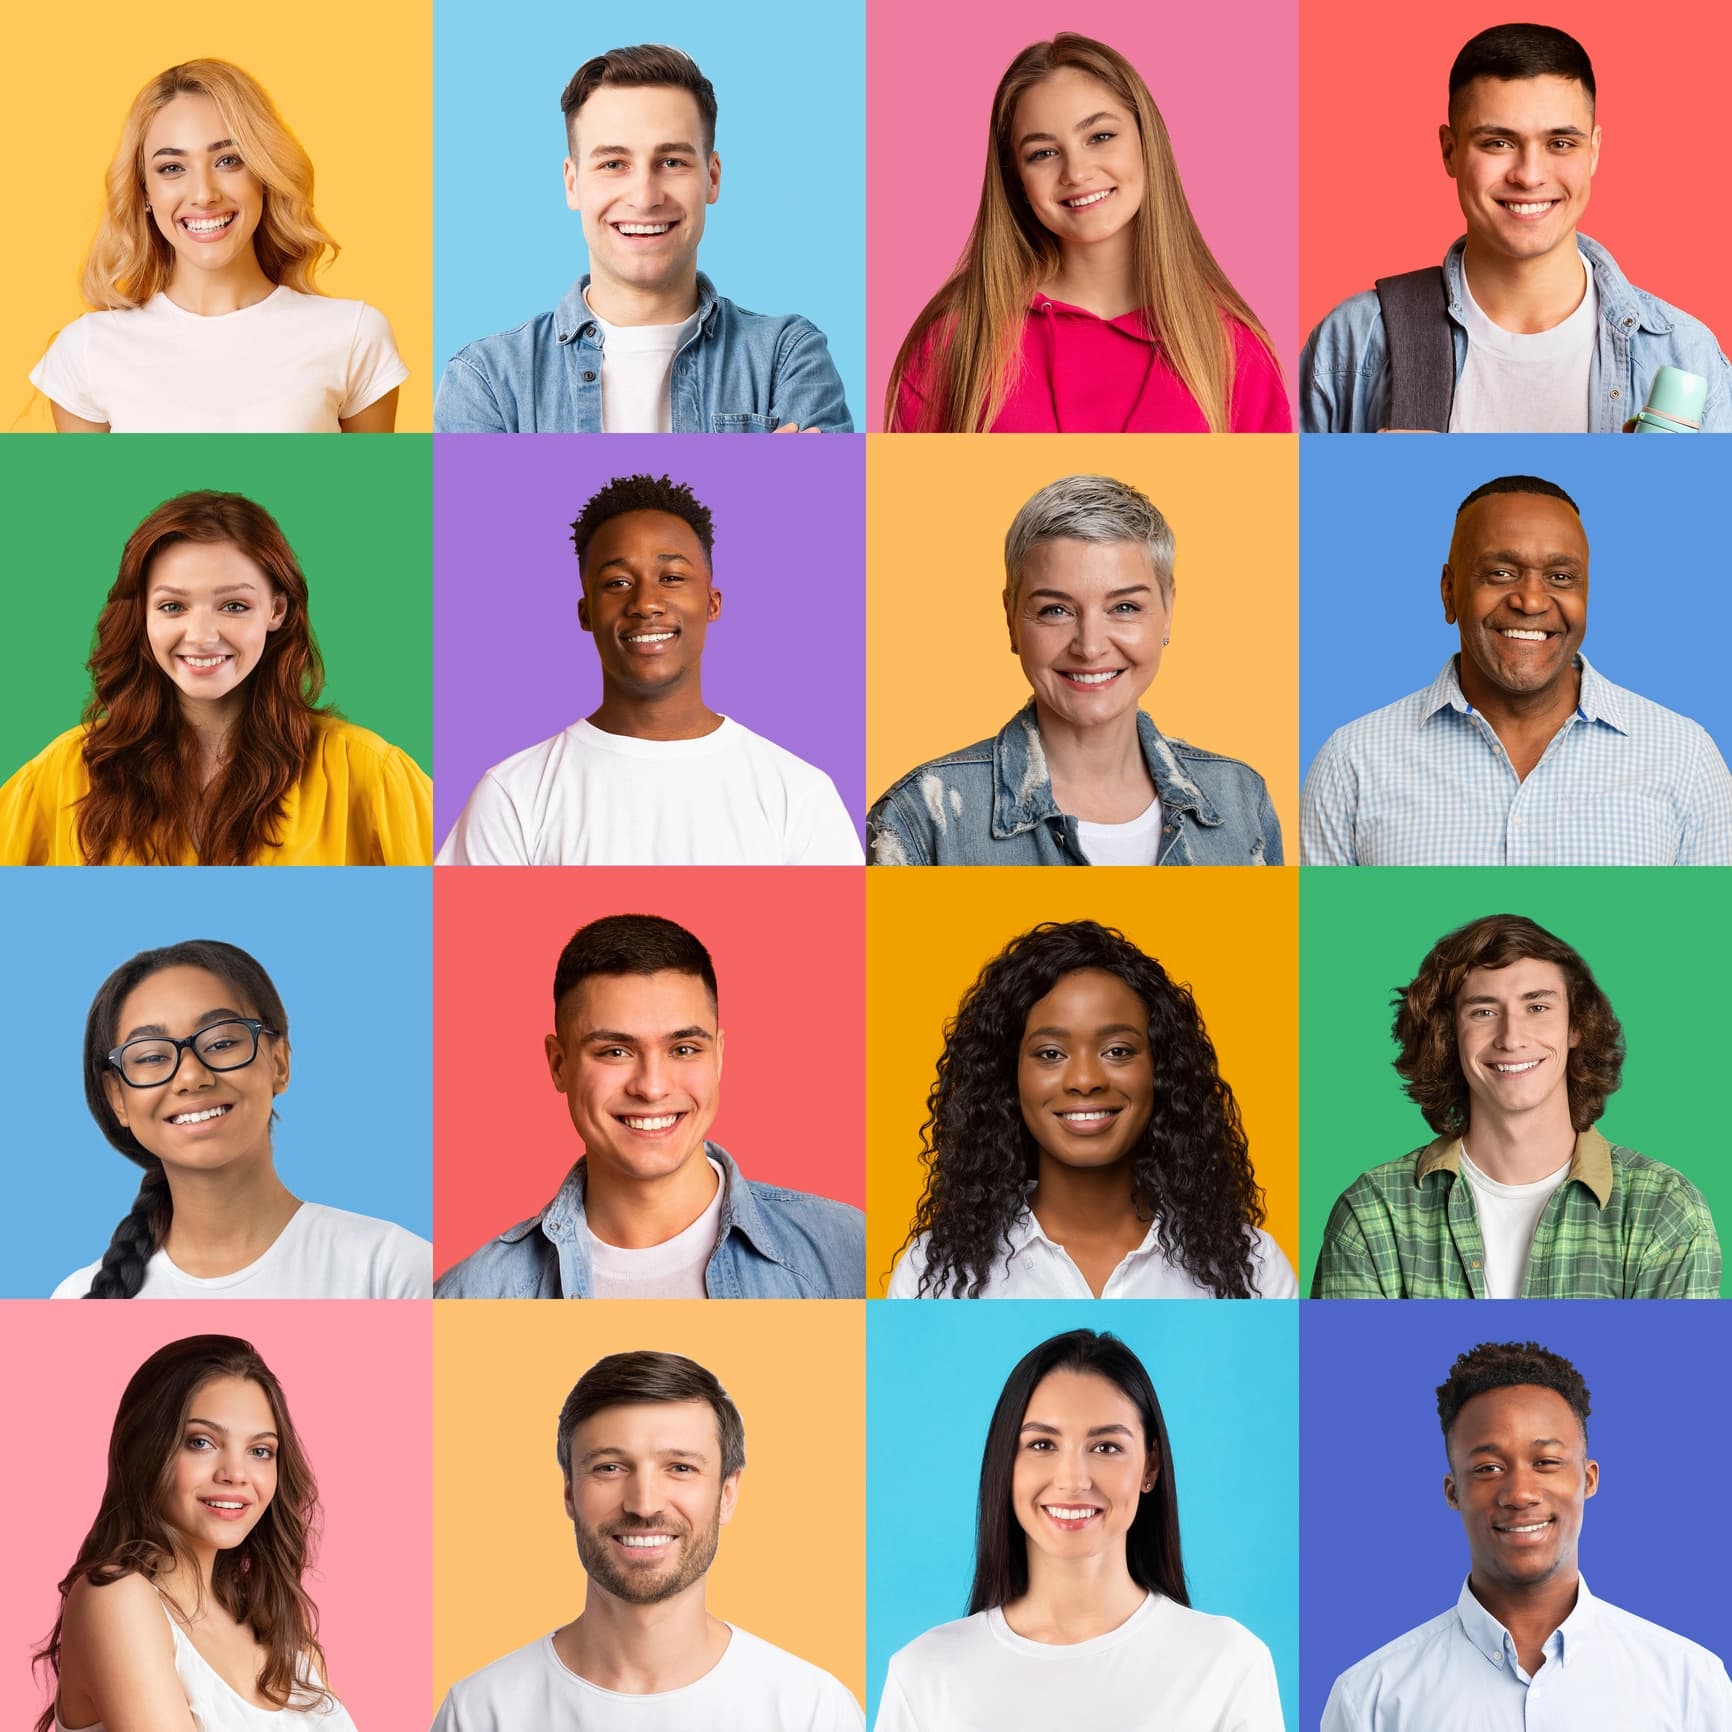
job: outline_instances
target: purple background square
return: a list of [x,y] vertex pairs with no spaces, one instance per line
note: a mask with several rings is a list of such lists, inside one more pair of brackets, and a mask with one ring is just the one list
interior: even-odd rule
[[579,575],[569,530],[586,500],[616,475],[665,473],[690,485],[715,522],[714,577],[725,603],[706,640],[702,689],[709,705],[827,772],[864,833],[864,438],[805,436],[730,439],[711,436],[451,435],[435,437],[434,724],[436,839],[442,842],[480,776],[495,763],[560,731],[597,707],[601,676],[593,639],[578,626]]

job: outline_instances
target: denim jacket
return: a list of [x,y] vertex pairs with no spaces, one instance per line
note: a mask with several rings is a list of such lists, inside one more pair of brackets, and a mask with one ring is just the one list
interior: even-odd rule
[[[1599,303],[1599,325],[1588,385],[1592,431],[1614,434],[1643,407],[1657,371],[1667,365],[1704,377],[1709,386],[1702,431],[1732,431],[1732,371],[1712,332],[1694,318],[1630,284],[1606,249],[1582,234],[1576,241],[1593,272]],[[1385,426],[1390,398],[1385,337],[1379,301],[1374,289],[1354,296],[1335,307],[1310,335],[1300,358],[1300,415],[1302,432],[1376,432]],[[1458,382],[1466,359],[1468,340],[1463,319],[1465,237],[1456,241],[1443,262]]]
[[[868,813],[868,858],[875,865],[1088,865],[1075,820],[1056,807],[1032,699],[995,737],[915,768],[897,782]],[[1139,743],[1161,801],[1163,826],[1156,865],[1279,865],[1283,863],[1281,829],[1261,776],[1243,763],[1163,736],[1148,715],[1138,710]]]
[[[864,1216],[859,1209],[825,1198],[744,1179],[732,1158],[718,1145],[706,1141],[705,1152],[723,1171],[724,1194],[719,1238],[706,1266],[705,1283],[709,1298],[864,1298]],[[438,1298],[588,1298],[591,1284],[590,1240],[585,1215],[586,1162],[580,1158],[547,1208],[501,1233],[440,1276],[433,1291]]]
[[[675,355],[670,383],[672,432],[770,432],[787,423],[834,433],[853,431],[841,381],[822,333],[804,317],[759,315],[718,296],[709,278],[698,274],[699,327]],[[582,295],[591,280],[587,274],[565,294],[554,312],[536,316],[518,327],[471,343],[451,357],[438,390],[434,414],[436,432],[602,432],[602,335]]]

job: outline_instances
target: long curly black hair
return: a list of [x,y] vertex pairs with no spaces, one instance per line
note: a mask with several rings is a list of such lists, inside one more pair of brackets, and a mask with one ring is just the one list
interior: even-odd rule
[[1190,991],[1114,928],[1086,921],[1042,924],[1014,939],[984,967],[949,1023],[921,1134],[925,1187],[903,1249],[927,1235],[919,1293],[979,1297],[1025,1201],[1025,1186],[1038,1175],[1038,1148],[1022,1117],[1018,1084],[1018,1056],[1029,1012],[1064,976],[1080,970],[1102,970],[1124,980],[1147,1007],[1149,1040],[1156,1070],[1154,1103],[1145,1142],[1133,1161],[1133,1196],[1140,1217],[1157,1221],[1159,1248],[1219,1297],[1253,1297],[1253,1237],[1244,1230],[1264,1221],[1263,1194],[1254,1177],[1240,1113]]

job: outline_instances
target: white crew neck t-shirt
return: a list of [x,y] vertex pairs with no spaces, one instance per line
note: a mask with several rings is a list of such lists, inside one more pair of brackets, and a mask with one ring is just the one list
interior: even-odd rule
[[721,1166],[711,1159],[710,1166],[716,1177],[716,1190],[706,1209],[690,1226],[661,1244],[636,1250],[606,1244],[586,1229],[591,1259],[591,1294],[595,1299],[706,1299],[705,1270],[718,1241],[725,1187]]
[[671,432],[671,369],[676,355],[698,328],[699,312],[676,324],[620,327],[605,320],[590,306],[586,290],[584,301],[602,336],[601,382],[604,433]]
[[494,766],[481,779],[436,857],[439,865],[859,865],[865,860],[860,837],[828,774],[726,717],[711,734],[691,740],[653,741],[611,734],[582,721]]
[[732,1626],[728,1648],[708,1674],[681,1689],[642,1696],[601,1689],[568,1670],[556,1655],[550,1635],[501,1658],[452,1686],[434,1722],[433,1732],[862,1732],[865,1717],[849,1690],[823,1669]]
[[1077,819],[1079,845],[1090,864],[1096,866],[1143,866],[1156,864],[1160,845],[1163,809],[1158,794],[1141,815],[1124,823],[1098,823]]
[[1513,1186],[1493,1180],[1474,1164],[1463,1147],[1460,1154],[1460,1172],[1470,1185],[1483,1243],[1485,1288],[1489,1298],[1519,1298],[1536,1227],[1547,1203],[1569,1176],[1570,1160],[1536,1182]]
[[1453,395],[1450,432],[1587,432],[1590,428],[1589,384],[1598,320],[1598,295],[1590,268],[1580,254],[1586,289],[1576,310],[1549,331],[1514,334],[1495,324],[1475,302],[1464,270],[1463,323],[1468,339],[1466,358]]
[[[430,1298],[432,1294],[432,1246],[396,1223],[304,1201],[274,1242],[259,1258],[236,1272],[216,1277],[194,1277],[176,1267],[161,1248],[147,1261],[143,1286],[135,1297],[143,1299],[215,1298],[278,1299],[321,1298]],[[101,1264],[100,1259],[74,1272],[53,1290],[54,1299],[82,1299]]]
[[63,329],[30,376],[32,384],[70,413],[121,432],[339,432],[339,420],[359,413],[409,377],[383,314],[363,302],[303,294],[280,285],[259,303],[225,315],[205,316],[186,312],[161,292],[139,308],[88,313]]
[[1153,1593],[1120,1628],[1081,1643],[1058,1645],[1035,1642],[1014,1633],[998,1608],[929,1630],[891,1658],[874,1732],[1050,1732],[1054,1729],[1095,1728],[1112,1732],[1284,1732],[1273,1657],[1261,1641],[1233,1619],[1199,1612]]

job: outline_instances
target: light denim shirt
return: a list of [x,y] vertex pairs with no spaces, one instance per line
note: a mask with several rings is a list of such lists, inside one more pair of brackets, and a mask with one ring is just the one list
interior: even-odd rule
[[1706,1732],[1732,1732],[1732,1686],[1723,1663],[1709,1649],[1592,1596],[1581,1578],[1575,1608],[1543,1645],[1545,1662],[1534,1675],[1522,1670],[1511,1634],[1479,1603],[1465,1582],[1455,1607],[1378,1650],[1337,1678],[1321,1720],[1321,1732]]
[[[699,326],[674,357],[670,382],[671,432],[772,432],[784,423],[831,432],[853,431],[842,383],[822,332],[803,316],[758,315],[718,295],[708,277],[698,274]],[[514,329],[475,341],[457,352],[448,363],[436,397],[434,419],[438,432],[602,432],[602,335],[583,297],[590,280],[587,274],[565,294],[554,312],[536,316]]]
[[[708,1298],[864,1298],[864,1216],[860,1210],[830,1199],[744,1179],[730,1155],[718,1145],[706,1142],[705,1152],[723,1171],[724,1195],[719,1238],[706,1266],[705,1283]],[[433,1290],[436,1298],[588,1298],[591,1292],[591,1239],[585,1215],[586,1164],[579,1159],[546,1209],[510,1228],[440,1275]]]
[[[1088,865],[1075,819],[1056,807],[1032,699],[994,738],[917,767],[899,780],[868,813],[868,859],[874,865]],[[1161,802],[1163,823],[1156,865],[1279,865],[1283,863],[1281,828],[1261,776],[1245,764],[1163,736],[1148,714],[1137,712],[1139,743]]]
[[[1657,370],[1668,365],[1696,374],[1709,383],[1702,431],[1732,431],[1732,370],[1713,333],[1694,318],[1630,284],[1605,248],[1580,234],[1576,240],[1593,273],[1599,302],[1599,323],[1589,383],[1591,431],[1615,433],[1644,406]],[[1377,432],[1386,426],[1389,402],[1388,355],[1379,300],[1373,289],[1354,296],[1334,308],[1309,336],[1299,360],[1300,416],[1302,432]],[[1469,342],[1463,320],[1465,236],[1454,244],[1443,261],[1458,384]]]

